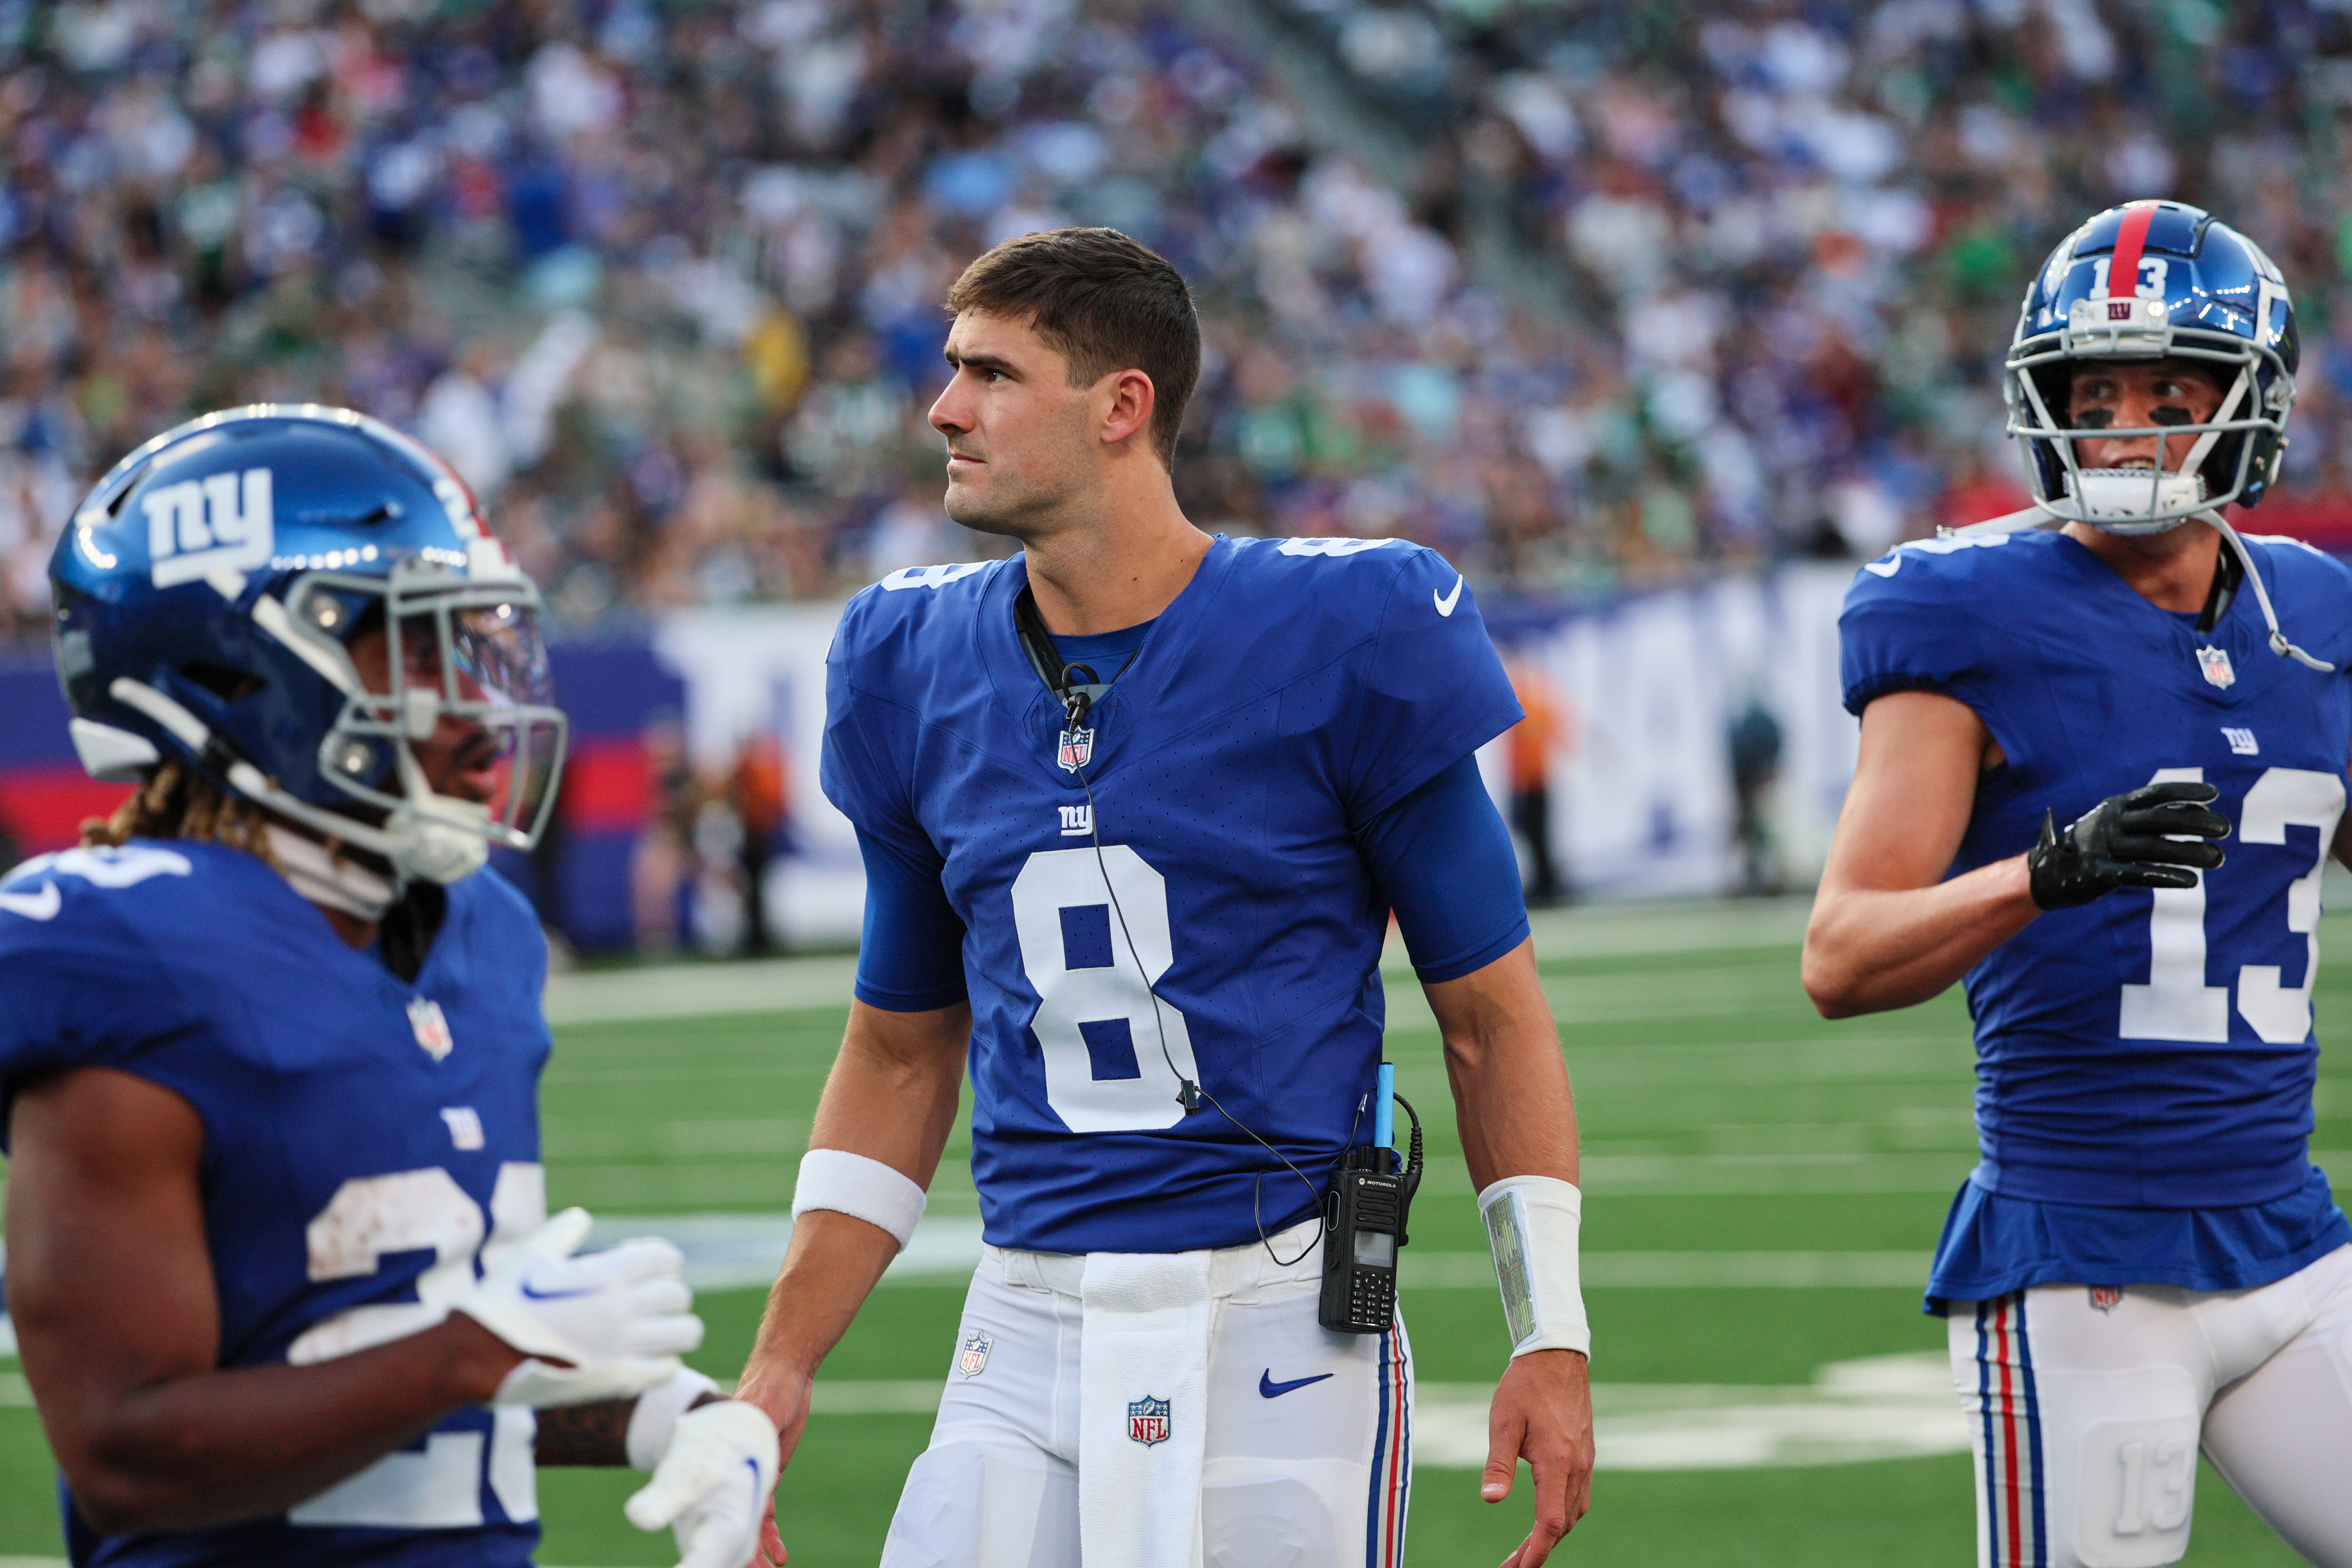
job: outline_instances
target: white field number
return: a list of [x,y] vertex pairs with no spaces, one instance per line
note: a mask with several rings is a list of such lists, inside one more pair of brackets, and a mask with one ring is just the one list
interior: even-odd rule
[[[309,1279],[317,1281],[371,1277],[388,1255],[432,1250],[435,1261],[415,1280],[415,1301],[360,1305],[316,1324],[292,1342],[287,1359],[297,1365],[328,1360],[413,1334],[439,1323],[477,1282],[477,1267],[488,1267],[544,1222],[544,1169],[534,1163],[501,1164],[488,1215],[446,1170],[436,1166],[346,1181],[306,1230]],[[485,1467],[481,1433],[431,1433],[421,1451],[397,1451],[288,1511],[294,1525],[432,1529],[478,1527],[485,1521],[480,1491]],[[525,1407],[495,1407],[488,1468],[488,1481],[508,1518],[518,1522],[536,1519],[533,1413]]]
[[[2243,798],[2236,836],[2246,844],[2284,845],[2290,826],[2316,828],[2318,848],[2312,868],[2289,886],[2285,910],[2289,932],[2305,937],[2307,956],[2302,985],[2286,987],[2279,965],[2243,965],[2236,976],[2237,1011],[2266,1044],[2296,1044],[2307,1037],[2311,1027],[2310,997],[2317,975],[2321,878],[2346,802],[2346,781],[2337,774],[2275,766],[2265,771]],[[2150,911],[2150,969],[2148,984],[2123,985],[2119,1015],[2120,1037],[2219,1044],[2229,1039],[2230,989],[2206,984],[2206,877],[2228,872],[2204,873],[2194,888],[2155,889]],[[2160,769],[2150,782],[2202,782],[2202,768]]]
[[[1098,859],[1093,847],[1033,853],[1013,881],[1012,898],[1024,973],[1042,1001],[1030,1022],[1042,1047],[1049,1105],[1074,1132],[1150,1130],[1172,1126],[1184,1116],[1176,1073],[1197,1081],[1198,1074],[1184,1016],[1150,989],[1173,963],[1166,879],[1128,845],[1105,845]],[[1099,909],[1108,923],[1111,963],[1072,968],[1066,948],[1064,910]],[[1124,1023],[1139,1072],[1137,1077],[1097,1079],[1083,1026]]]

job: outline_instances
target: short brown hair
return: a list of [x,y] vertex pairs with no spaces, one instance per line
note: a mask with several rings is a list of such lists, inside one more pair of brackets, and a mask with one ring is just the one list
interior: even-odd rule
[[1045,342],[1067,361],[1072,385],[1087,384],[1120,369],[1139,368],[1152,381],[1157,397],[1150,425],[1153,447],[1171,468],[1185,408],[1199,377],[1202,342],[1193,300],[1182,278],[1166,259],[1121,232],[1105,227],[1075,227],[1027,235],[1002,243],[970,264],[949,290],[945,304],[957,314],[971,310],[1025,321]]

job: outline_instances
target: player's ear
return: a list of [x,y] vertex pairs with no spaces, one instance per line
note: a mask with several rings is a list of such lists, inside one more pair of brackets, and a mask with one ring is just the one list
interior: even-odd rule
[[1148,431],[1156,405],[1156,389],[1148,373],[1132,367],[1110,373],[1097,384],[1097,426],[1100,439],[1107,445],[1116,445],[1141,435],[1148,438]]

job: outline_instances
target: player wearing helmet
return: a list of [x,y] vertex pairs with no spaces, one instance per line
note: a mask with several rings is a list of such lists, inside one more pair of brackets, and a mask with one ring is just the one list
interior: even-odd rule
[[1858,573],[1842,618],[1845,704],[1861,717],[1861,754],[1805,942],[1803,983],[1829,1017],[1913,1005],[1964,980],[1978,1039],[1980,1161],[1950,1209],[1927,1290],[1928,1310],[1948,1316],[1952,1364],[1976,1448],[1979,1562],[1989,1564],[2162,1565],[2186,1552],[2199,1451],[2309,1562],[2352,1565],[2352,1499],[2338,1473],[2352,1422],[2352,1232],[2308,1152],[2316,1059],[2311,1014],[2321,870],[2352,855],[2342,824],[2352,737],[2352,572],[2293,540],[2239,535],[2221,509],[2255,506],[2276,479],[2298,353],[2288,289],[2256,245],[2196,207],[2140,201],[2097,215],[2062,243],[2029,288],[2007,364],[2011,432],[2024,444],[2036,507],[2016,518],[1898,548]]
[[255,406],[197,419],[132,452],[77,513],[53,560],[58,666],[84,764],[140,787],[79,848],[27,861],[0,883],[0,1130],[8,1149],[9,1300],[26,1373],[64,1477],[65,1531],[75,1564],[527,1564],[538,1535],[533,1461],[631,1464],[656,1472],[629,1512],[646,1529],[673,1522],[692,1568],[740,1568],[776,1466],[773,1426],[677,1361],[700,1340],[674,1247],[650,1240],[575,1256],[590,1223],[578,1209],[546,1218],[534,1100],[551,1039],[539,1005],[545,946],[526,903],[482,866],[490,845],[529,847],[549,810],[564,746],[535,619],[538,599],[446,465],[394,430],[341,409]]

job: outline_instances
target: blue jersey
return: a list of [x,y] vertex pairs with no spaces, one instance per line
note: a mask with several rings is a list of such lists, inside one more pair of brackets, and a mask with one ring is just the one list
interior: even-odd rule
[[867,839],[934,871],[963,927],[964,988],[972,1008],[973,1171],[991,1243],[1056,1252],[1182,1250],[1244,1244],[1308,1212],[1314,1200],[1251,1137],[1210,1108],[1188,1116],[1178,1101],[1181,1073],[1319,1183],[1339,1149],[1371,1133],[1359,1109],[1374,1082],[1385,1016],[1378,968],[1388,911],[1352,833],[1518,720],[1520,712],[1462,577],[1427,549],[1386,540],[1219,540],[1081,726],[1072,730],[1016,640],[1015,603],[1026,582],[1024,560],[898,573],[851,601],[830,654],[824,787]]
[[[481,1254],[526,1237],[544,1217],[535,1098],[550,1040],[540,1003],[545,945],[527,901],[492,873],[448,888],[448,910],[415,984],[402,983],[374,954],[352,950],[278,873],[254,856],[212,843],[170,840],[37,858],[0,886],[0,1097],[39,1072],[83,1065],[121,1069],[173,1090],[195,1110],[205,1131],[201,1194],[218,1306],[221,1367],[323,1361],[430,1327],[474,1284]],[[77,1565],[312,1564],[527,1565],[538,1537],[530,1411],[471,1407],[356,1476],[276,1518],[197,1531],[97,1538],[68,1506],[67,1531]]]
[[2149,603],[2079,542],[2054,532],[1907,543],[1858,573],[1842,619],[1845,702],[1857,714],[1875,697],[1905,689],[1938,691],[1968,704],[1981,718],[2005,761],[1981,776],[1954,876],[2030,849],[2048,809],[2063,826],[2109,796],[2159,780],[2205,781],[2220,790],[2214,808],[2233,822],[2224,865],[2186,890],[2120,890],[2077,909],[2044,912],[1971,970],[1965,982],[1978,1044],[1980,1159],[1948,1224],[1929,1295],[1976,1300],[2041,1283],[2166,1283],[2213,1290],[2267,1284],[2352,1237],[2307,1150],[2317,1052],[2311,1016],[2321,874],[2345,801],[2352,697],[2352,571],[2294,541],[2248,541],[2284,627],[2340,673],[2322,674],[2273,653],[2251,586],[2242,586],[2211,632]]

